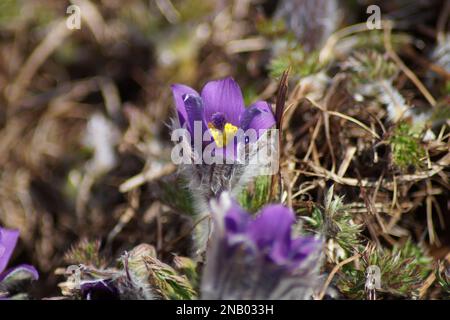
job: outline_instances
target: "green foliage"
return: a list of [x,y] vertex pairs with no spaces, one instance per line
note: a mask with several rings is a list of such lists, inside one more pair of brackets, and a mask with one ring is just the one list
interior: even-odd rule
[[302,216],[302,220],[303,218],[308,224],[313,229],[317,231],[323,230],[324,226],[324,216],[319,208],[315,206],[312,211],[311,217],[306,216]]
[[86,239],[83,239],[71,248],[65,255],[65,262],[72,264],[82,264],[95,267],[97,268],[104,267],[106,264],[105,260],[100,256],[100,241],[90,241]]
[[365,289],[366,276],[365,273],[369,266],[379,266],[381,273],[381,288],[378,294],[395,296],[405,298],[415,298],[417,295],[417,290],[430,272],[429,267],[431,260],[422,249],[408,240],[402,247],[395,247],[391,250],[385,249],[378,249],[373,248],[365,251],[362,258],[358,269],[352,264],[344,265],[337,285],[340,291],[350,298],[358,299],[362,299],[366,296]]
[[264,205],[268,202],[269,198],[271,176],[258,176],[250,185],[247,189],[245,189],[240,193],[238,197],[238,201],[242,207],[246,210],[250,212],[256,212]]
[[53,10],[50,9],[49,6],[44,3],[42,3],[36,2],[35,12],[35,16],[34,17],[37,25],[40,26],[46,26],[50,24],[59,18],[59,16],[60,12]]
[[181,212],[190,215],[194,215],[195,213],[193,205],[193,199],[191,194],[189,190],[184,187],[186,184],[181,177],[177,177],[177,182],[176,180],[174,184],[169,181],[159,181],[158,184],[160,188],[161,192],[161,201],[171,207],[176,209]]
[[[432,116],[431,117],[431,121],[436,122],[445,121],[449,119],[450,119],[450,105],[444,100],[436,105],[436,106],[433,110]],[[449,86],[449,92],[450,90],[450,85]],[[450,84],[450,80],[449,83]]]
[[147,257],[147,265],[149,269],[151,281],[155,286],[164,299],[187,300],[193,299],[196,297],[196,293],[192,285],[189,281],[186,276],[177,274],[179,273],[170,266],[152,257]]
[[180,0],[173,4],[180,15],[181,21],[198,21],[203,18],[208,14],[211,13],[214,8],[214,3],[209,1],[198,0],[194,0],[188,1]]
[[173,262],[176,270],[181,274],[185,275],[194,288],[197,288],[199,284],[199,277],[197,271],[197,263],[193,260],[187,257],[175,256]]
[[385,56],[374,50],[366,50],[362,51],[358,51],[348,58],[343,67],[351,71],[353,75],[352,80],[358,83],[369,83],[385,79],[392,79],[397,73],[397,66],[393,63],[387,60]]
[[276,78],[280,77],[284,71],[290,67],[293,75],[304,77],[317,72],[321,67],[318,61],[318,52],[306,53],[303,49],[297,42],[289,43],[288,44],[287,48],[270,61],[268,69],[271,77]]
[[[20,14],[24,6],[24,1],[18,0],[0,0],[0,27],[8,28],[21,21],[21,19],[26,19],[30,18],[29,14]],[[57,19],[55,11],[50,4],[44,1],[35,1],[32,5],[33,14],[31,18],[34,24],[40,27],[45,26]]]
[[333,194],[335,188],[331,187],[328,192],[325,201],[325,206],[323,212],[318,208],[314,208],[313,212],[311,217],[305,217],[305,219],[314,229],[322,232],[328,240],[334,240],[345,252],[347,256],[356,250],[361,245],[360,235],[364,227],[362,224],[355,223],[351,214],[347,211],[347,207],[343,204],[343,197],[337,196]]
[[262,34],[266,36],[271,37],[277,36],[281,34],[285,34],[287,33],[286,26],[284,20],[280,19],[260,19],[256,24],[257,31]]
[[152,12],[144,7],[145,6],[135,5],[136,6],[130,5],[132,6],[120,6],[117,13],[118,17],[127,24],[134,27],[141,32],[146,36],[150,38],[162,28],[165,21],[163,17]]
[[[186,275],[182,275],[174,268],[169,265],[162,262],[156,256],[156,251],[153,246],[146,244],[141,244],[134,248],[127,257],[128,267],[129,272],[132,273],[141,285],[141,287],[150,287],[152,291],[157,293],[162,299],[195,299],[196,293],[193,286]],[[178,264],[175,266],[185,270],[195,268],[195,263],[186,258],[178,257]],[[123,261],[120,267],[125,268]]]
[[243,93],[244,102],[246,106],[248,106],[255,102],[258,95],[257,89],[253,86],[248,86],[244,88]]
[[257,22],[257,30],[263,35],[269,38],[277,44],[273,46],[279,49],[276,50],[275,56],[270,60],[268,68],[270,76],[274,78],[280,77],[284,71],[290,67],[292,76],[306,76],[317,72],[321,67],[318,61],[319,52],[306,53],[292,31],[287,30],[283,20],[277,20],[263,19]]
[[360,244],[360,234],[363,228],[363,225],[354,223],[352,215],[345,209],[347,209],[343,202],[343,196],[333,196],[333,192],[334,188],[330,188],[326,197],[325,210],[326,223],[327,231],[332,235],[333,235],[337,242],[345,251],[350,252],[354,251]]
[[20,11],[20,6],[18,0],[4,0],[0,1],[0,26],[5,25],[15,20],[18,15],[19,17]]
[[393,163],[401,169],[406,169],[410,166],[420,166],[421,162],[421,158],[425,157],[425,151],[423,147],[420,142],[420,133],[413,130],[412,126],[404,122],[400,122],[395,129],[393,134],[390,139],[390,147],[391,145]]
[[64,65],[66,65],[75,62],[79,53],[79,45],[74,39],[70,38],[69,38],[59,46],[58,47],[55,52],[55,59],[60,63]]
[[[349,41],[352,45],[352,49],[356,50],[363,49],[371,49],[380,51],[385,49],[384,38],[384,34],[383,30],[372,30],[370,31],[354,35],[350,37]],[[411,44],[413,38],[409,34],[398,32],[391,34],[391,40],[393,49],[397,52],[406,45]],[[341,42],[344,46],[347,39],[345,38]]]
[[401,249],[401,256],[405,258],[413,258],[415,263],[419,268],[420,276],[425,279],[429,274],[431,269],[429,268],[432,263],[433,259],[427,255],[423,248],[418,245],[413,243],[409,238],[405,243]]

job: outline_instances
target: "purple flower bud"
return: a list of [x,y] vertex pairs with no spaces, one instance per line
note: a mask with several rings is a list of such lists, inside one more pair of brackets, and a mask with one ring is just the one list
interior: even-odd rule
[[80,284],[80,289],[82,298],[86,300],[119,300],[119,291],[116,286],[111,279],[101,280],[103,279],[99,280],[85,281]]
[[253,218],[236,204],[232,202],[227,193],[222,193],[219,202],[212,201],[213,217],[213,229],[206,256],[206,261],[201,288],[202,299],[308,299],[319,282],[319,274],[322,246],[322,241],[316,237],[310,236],[292,237],[291,228],[296,218],[291,210],[281,205],[269,205],[263,208],[257,216]]

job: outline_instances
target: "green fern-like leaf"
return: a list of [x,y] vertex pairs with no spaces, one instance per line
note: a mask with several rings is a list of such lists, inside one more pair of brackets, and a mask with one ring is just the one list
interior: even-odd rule
[[278,78],[282,75],[284,71],[290,67],[292,75],[298,76],[302,77],[310,75],[320,70],[321,66],[318,62],[318,53],[316,52],[306,54],[301,46],[297,44],[293,45],[289,44],[285,51],[281,53],[277,56],[271,60],[268,67],[270,76],[274,78]]
[[376,266],[380,268],[381,274],[381,287],[379,294],[380,296],[389,295],[401,298],[413,298],[417,297],[418,289],[428,275],[430,271],[431,260],[420,247],[414,245],[411,241],[407,241],[402,247],[395,247],[391,250],[384,249],[377,250],[375,249],[366,251],[360,261],[360,266],[357,270],[354,265],[348,264],[344,266],[337,284],[340,291],[350,298],[357,299],[364,299],[366,295],[365,290],[366,277],[365,272],[369,266]]
[[[344,251],[344,255],[341,258],[347,257],[361,246],[361,233],[364,227],[362,224],[358,224],[354,222],[353,217],[348,211],[348,207],[344,204],[343,197],[334,195],[334,189],[332,186],[328,192],[325,200],[325,204],[322,212],[319,208],[315,208],[311,217],[305,219],[310,226],[314,229],[324,234],[328,242],[333,241]],[[331,257],[333,261],[338,260],[334,253],[329,253],[334,257]]]

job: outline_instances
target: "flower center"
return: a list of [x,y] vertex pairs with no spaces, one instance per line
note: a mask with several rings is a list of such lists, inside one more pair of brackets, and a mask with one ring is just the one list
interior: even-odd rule
[[217,129],[223,131],[224,127],[226,123],[226,119],[224,114],[220,112],[217,112],[213,114],[211,118],[211,124]]
[[208,127],[213,138],[217,146],[220,148],[227,145],[234,137],[238,129],[238,128],[230,123],[226,122],[225,114],[218,112],[213,114],[211,118],[211,122],[208,123]]

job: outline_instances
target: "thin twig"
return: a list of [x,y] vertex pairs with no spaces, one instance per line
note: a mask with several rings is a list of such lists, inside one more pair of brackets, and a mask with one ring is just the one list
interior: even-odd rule
[[335,266],[332,270],[324,284],[322,288],[322,289],[317,297],[317,300],[322,300],[328,287],[330,284],[334,276],[342,266],[351,262],[359,258],[362,255],[359,253],[355,255],[344,260]]
[[393,49],[391,41],[392,22],[388,21],[384,25],[384,41],[385,49],[388,54],[391,58],[405,74],[414,84],[433,107],[436,105],[436,101],[434,98],[422,83],[417,77],[403,62]]
[[350,116],[343,114],[339,112],[335,111],[326,110],[315,101],[311,99],[307,98],[306,98],[312,105],[320,110],[325,113],[339,117],[343,118],[356,124],[371,134],[377,139],[381,139],[379,135],[364,124],[358,120]]

